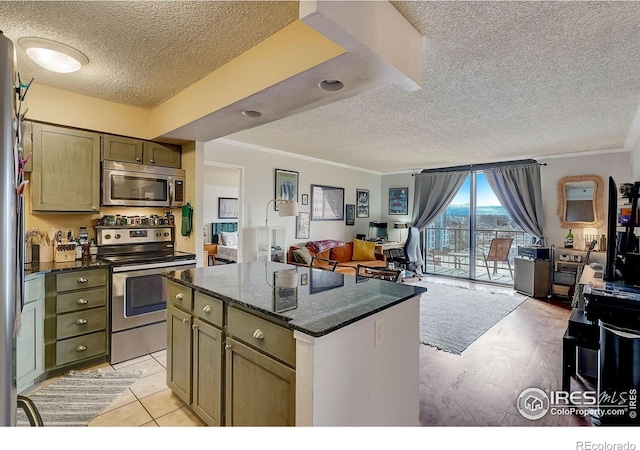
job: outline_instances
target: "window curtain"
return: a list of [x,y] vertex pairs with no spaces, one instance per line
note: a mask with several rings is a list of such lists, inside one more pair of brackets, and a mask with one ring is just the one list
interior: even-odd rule
[[412,216],[413,218],[413,225],[422,231],[441,214],[454,198],[469,173],[468,171],[437,172],[420,174],[415,174],[415,180],[414,199]]
[[539,164],[529,164],[525,165],[510,166],[487,169],[483,171],[487,181],[506,211],[521,228],[544,243],[543,222],[543,210],[540,169]]

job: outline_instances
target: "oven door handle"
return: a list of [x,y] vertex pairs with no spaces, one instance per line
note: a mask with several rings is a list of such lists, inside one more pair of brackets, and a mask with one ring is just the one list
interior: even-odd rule
[[140,270],[165,269],[168,271],[175,269],[178,270],[188,268],[194,268],[196,264],[195,260],[183,260],[181,261],[169,261],[162,263],[154,263],[118,266],[114,266],[112,269],[113,273],[129,272],[134,271]]

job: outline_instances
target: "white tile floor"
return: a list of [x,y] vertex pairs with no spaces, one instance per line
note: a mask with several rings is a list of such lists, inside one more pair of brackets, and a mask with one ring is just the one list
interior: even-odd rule
[[[112,365],[105,363],[82,369],[92,371],[103,369],[123,370],[144,369],[145,373],[98,416],[89,423],[88,427],[188,427],[203,426],[201,422],[172,394],[166,383],[166,350]],[[52,377],[24,392],[29,395],[54,381],[60,377]]]

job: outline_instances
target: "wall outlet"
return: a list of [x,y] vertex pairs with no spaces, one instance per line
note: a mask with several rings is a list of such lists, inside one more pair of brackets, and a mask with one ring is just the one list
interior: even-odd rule
[[384,338],[385,329],[384,328],[384,319],[379,319],[374,322],[374,347],[377,347],[383,344]]

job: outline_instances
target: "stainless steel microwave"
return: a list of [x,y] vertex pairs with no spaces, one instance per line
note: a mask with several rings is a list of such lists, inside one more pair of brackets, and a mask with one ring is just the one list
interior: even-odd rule
[[173,208],[184,206],[186,191],[185,192],[186,171],[181,169],[108,161],[104,160],[102,171],[102,206],[130,206],[163,207]]

